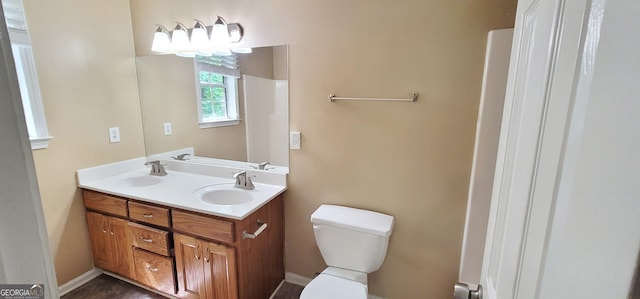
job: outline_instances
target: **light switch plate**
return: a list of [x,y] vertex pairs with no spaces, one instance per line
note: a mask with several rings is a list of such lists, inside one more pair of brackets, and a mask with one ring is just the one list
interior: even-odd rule
[[290,149],[294,149],[298,150],[301,149],[301,133],[299,132],[290,132]]
[[164,135],[167,136],[172,135],[172,126],[170,122],[165,122],[167,123],[163,123]]
[[109,130],[109,142],[112,143],[119,143],[120,141],[120,136],[119,127],[110,127]]

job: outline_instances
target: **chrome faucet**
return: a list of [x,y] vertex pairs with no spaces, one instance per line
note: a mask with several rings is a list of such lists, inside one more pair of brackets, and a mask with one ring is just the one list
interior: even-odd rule
[[185,157],[190,155],[189,153],[185,153],[183,154],[177,155],[176,157],[172,157],[173,159],[181,161],[185,161],[186,160]]
[[237,173],[234,174],[235,181],[236,179],[234,187],[249,190],[253,190],[255,187],[250,176],[247,176],[246,170],[241,172]]
[[252,168],[261,170],[265,170],[267,169],[266,166],[271,164],[268,162],[263,162],[258,164],[257,165],[257,166],[250,165]]
[[166,176],[167,174],[166,170],[164,169],[164,165],[159,161],[157,160],[153,160],[155,161],[149,161],[145,163],[145,166],[147,166],[151,165],[151,170],[150,175],[157,176]]

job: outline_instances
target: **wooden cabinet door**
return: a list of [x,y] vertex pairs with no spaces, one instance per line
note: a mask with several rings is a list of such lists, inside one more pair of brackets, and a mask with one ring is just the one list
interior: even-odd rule
[[133,268],[132,249],[128,240],[126,232],[127,221],[122,219],[108,216],[93,212],[88,212],[86,214],[94,263],[95,266],[114,273],[119,274],[128,278],[133,278]]
[[122,275],[129,278],[134,278],[133,258],[132,253],[132,247],[130,244],[127,233],[127,220],[107,216],[109,223],[109,238],[110,258],[112,265],[112,270],[114,273]]
[[206,298],[205,278],[202,253],[203,253],[203,242],[195,238],[175,233],[174,234],[176,269],[179,289],[178,296],[184,298]]
[[202,242],[205,246],[204,255],[204,270],[206,285],[207,298],[216,299],[238,299],[236,260],[235,252],[234,248],[210,242]]
[[86,214],[93,259],[95,266],[108,271],[113,271],[112,264],[110,260],[110,253],[109,232],[108,234],[109,225],[107,216],[93,212],[88,212]]

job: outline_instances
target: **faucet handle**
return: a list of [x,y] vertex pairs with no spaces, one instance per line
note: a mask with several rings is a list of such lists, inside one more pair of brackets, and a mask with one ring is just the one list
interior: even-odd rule
[[190,156],[190,154],[188,153],[182,153],[184,154],[180,154],[175,157],[170,157],[176,160],[183,161],[187,160],[185,158],[186,156]]
[[255,186],[251,178],[256,176],[247,176],[245,183],[245,189],[249,190],[253,190],[255,187]]
[[155,165],[159,166],[161,165],[159,160],[151,160],[153,161],[148,161],[144,164],[145,166],[152,165],[152,166]]
[[267,165],[271,164],[269,163],[271,162],[263,162],[258,164],[258,169],[263,170],[265,170]]

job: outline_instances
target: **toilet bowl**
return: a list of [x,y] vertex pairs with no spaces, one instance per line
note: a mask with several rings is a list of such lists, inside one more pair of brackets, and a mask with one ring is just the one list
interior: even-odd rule
[[[303,290],[300,299],[366,299],[368,294],[366,280],[366,273],[356,272],[332,267],[328,267],[311,281]],[[364,273],[364,281],[359,277]]]
[[393,217],[388,215],[371,211],[333,205],[322,205],[312,214],[311,219],[317,244],[328,267],[312,280],[303,290],[300,299],[366,299],[368,294],[367,275],[379,269],[385,257],[394,221]]

